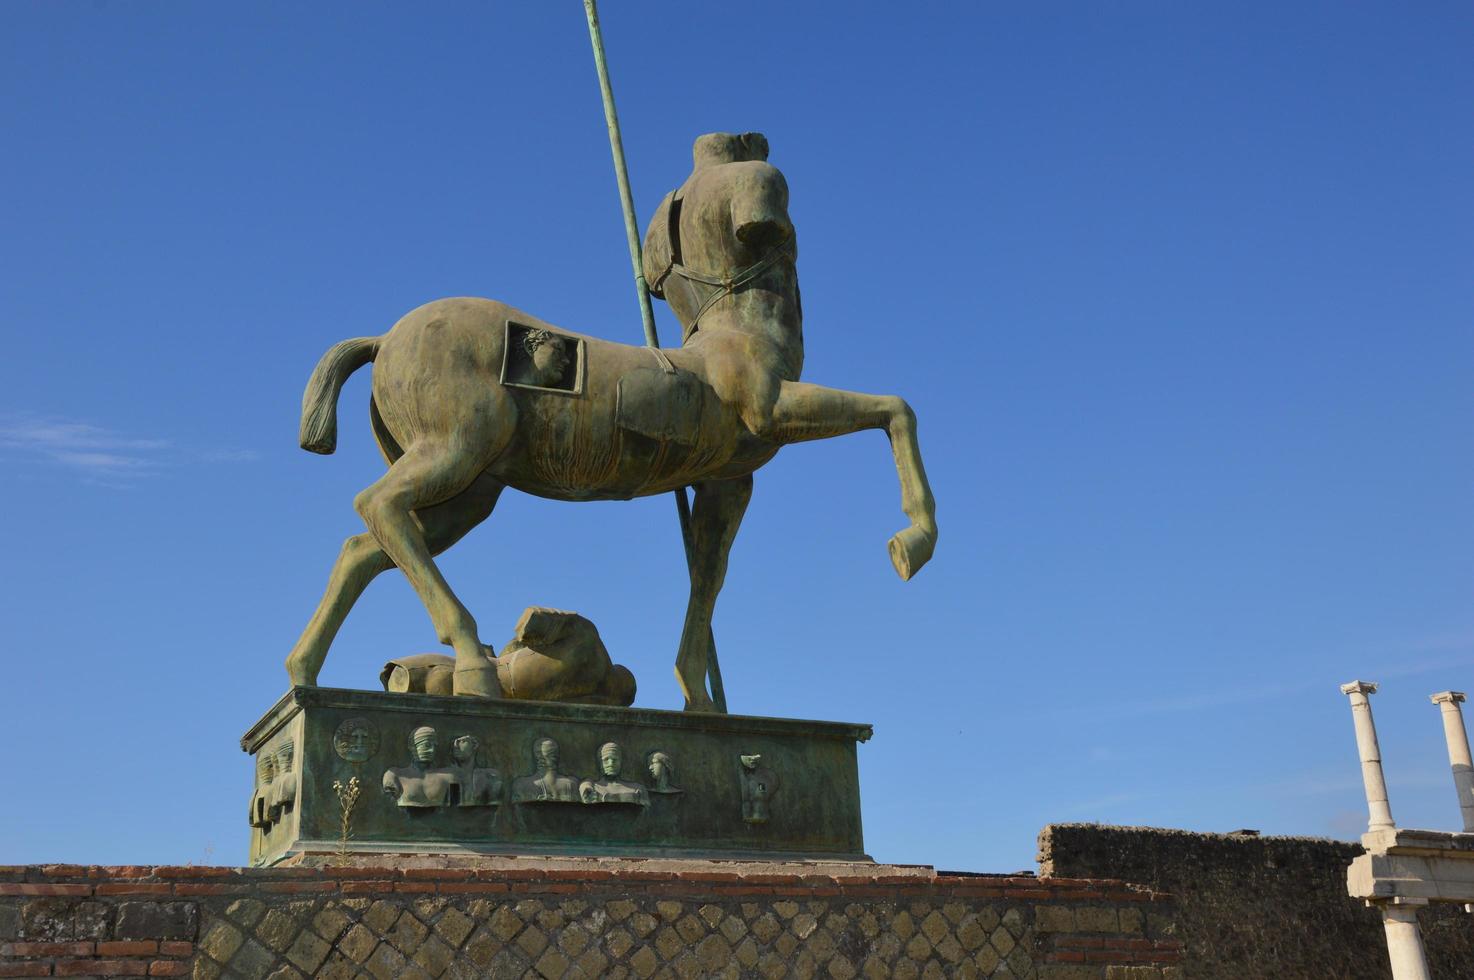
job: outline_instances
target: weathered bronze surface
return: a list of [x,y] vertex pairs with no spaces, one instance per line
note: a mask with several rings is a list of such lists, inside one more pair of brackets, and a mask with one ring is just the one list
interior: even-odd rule
[[[249,818],[252,865],[270,864],[295,854],[335,854],[343,847],[341,802],[332,787],[357,778],[367,789],[352,811],[346,851],[366,853],[471,853],[665,855],[864,860],[855,744],[870,737],[869,726],[731,715],[717,716],[632,708],[295,687],[242,738],[242,747],[259,759]],[[282,797],[281,757],[291,744],[291,805]]]
[[[613,663],[593,623],[576,613],[540,607],[528,607],[519,619],[513,638],[493,660],[495,686],[491,696],[525,700],[558,701],[574,703],[631,705],[635,699],[636,682],[628,668]],[[455,660],[448,655],[429,653],[389,660],[379,675],[386,692],[452,695]]]
[[694,485],[690,599],[675,664],[688,711],[715,709],[705,689],[711,618],[732,542],[752,492],[752,473],[788,444],[879,428],[890,436],[908,526],[889,540],[890,559],[904,580],[930,559],[937,537],[933,498],[924,473],[912,410],[899,397],[862,394],[798,382],[803,362],[802,316],[786,181],[767,159],[768,143],[760,134],[708,134],[695,141],[693,173],[660,204],[646,234],[643,265],[653,293],[666,299],[683,326],[683,345],[675,350],[628,346],[567,331],[492,299],[438,299],[406,315],[386,335],[342,341],[323,355],[304,394],[300,442],[305,449],[330,454],[336,445],[336,399],[348,374],[374,361],[370,421],[390,470],[354,500],[369,532],[346,540],[319,607],[286,661],[293,685],[314,686],[330,644],[354,602],[374,576],[397,564],[420,595],[440,640],[454,648],[453,693],[493,698],[500,692],[495,659],[479,639],[475,619],[451,590],[432,559],[488,516],[505,486],[560,500],[628,499]]

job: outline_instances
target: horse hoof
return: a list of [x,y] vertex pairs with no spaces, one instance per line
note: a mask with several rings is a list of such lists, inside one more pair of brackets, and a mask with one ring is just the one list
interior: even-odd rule
[[897,533],[888,541],[888,550],[893,566],[903,581],[908,580],[931,559],[935,545],[935,535],[913,525]]
[[495,665],[489,658],[481,656],[478,662],[463,666],[458,657],[452,680],[452,688],[454,695],[496,699],[502,696]]

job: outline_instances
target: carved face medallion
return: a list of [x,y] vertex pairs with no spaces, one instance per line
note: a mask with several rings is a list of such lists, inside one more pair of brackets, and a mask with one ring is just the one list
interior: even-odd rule
[[350,718],[343,721],[336,730],[333,739],[334,750],[342,759],[355,764],[364,762],[377,751],[379,744],[379,733],[366,718]]

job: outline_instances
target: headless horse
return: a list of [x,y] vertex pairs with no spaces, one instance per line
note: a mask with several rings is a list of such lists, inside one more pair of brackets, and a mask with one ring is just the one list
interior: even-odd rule
[[346,539],[317,609],[285,663],[293,685],[314,686],[334,636],[357,598],[377,574],[398,565],[428,610],[439,640],[455,650],[455,694],[500,697],[493,655],[479,640],[476,621],[447,584],[433,559],[488,517],[504,487],[558,500],[630,499],[694,486],[690,597],[674,670],[689,710],[716,711],[705,687],[711,620],[734,538],[750,498],[753,473],[785,445],[878,428],[888,433],[900,481],[902,509],[911,522],[889,540],[889,558],[904,581],[930,560],[937,538],[934,503],[918,449],[915,414],[900,397],[863,394],[802,383],[802,316],[786,181],[767,159],[768,144],[760,134],[707,134],[695,142],[693,173],[659,207],[646,232],[643,269],[654,293],[667,301],[684,327],[682,347],[662,349],[624,345],[564,330],[497,301],[467,297],[436,300],[409,313],[382,336],[344,340],[322,356],[304,394],[300,444],[311,452],[332,453],[336,443],[336,401],[347,375],[373,361],[371,424],[389,470],[354,500],[368,531]]

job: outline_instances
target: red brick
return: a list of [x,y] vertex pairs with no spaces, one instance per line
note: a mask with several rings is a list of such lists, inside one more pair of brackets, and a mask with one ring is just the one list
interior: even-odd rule
[[238,869],[238,873],[244,876],[269,879],[276,878],[292,878],[297,879],[322,877],[322,873],[319,869],[310,867],[273,867],[271,868],[244,868]]
[[[547,880],[572,881],[605,881],[620,877],[614,872],[606,870],[580,869],[549,869],[546,874]],[[684,880],[689,876],[682,873],[679,877]]]
[[631,870],[621,872],[619,876],[621,880],[640,882],[668,882],[677,880],[676,874],[671,872],[664,872],[645,870]]
[[546,884],[538,884],[534,890],[539,893],[568,894],[573,894],[577,893],[581,890],[579,886],[574,884],[560,884],[548,883]]
[[765,884],[774,885],[799,883],[801,879],[798,875],[788,874],[757,873],[759,874],[749,874],[741,876],[744,883],[754,885]]
[[19,883],[0,883],[0,895],[39,896],[90,896],[93,892],[93,886],[89,884]]
[[528,881],[535,880],[540,880],[546,877],[546,872],[540,869],[522,868],[515,869],[483,869],[477,872],[477,877],[486,880]]
[[394,882],[393,891],[400,893],[434,893],[436,889],[435,883],[429,882],[406,882]]
[[[438,889],[441,894],[485,893],[506,893],[511,889],[508,884],[500,882],[487,882],[473,881],[471,882],[448,882],[439,884]],[[346,893],[351,882],[344,885]]]
[[96,956],[133,956],[154,954],[158,952],[158,942],[153,940],[132,940],[128,941],[106,941],[97,943]]
[[26,958],[64,956],[93,956],[94,948],[93,942],[17,942],[0,944],[0,956]]
[[149,969],[149,976],[183,976],[188,974],[192,968],[188,962],[162,960],[153,962]]
[[235,877],[237,873],[236,869],[228,867],[206,866],[161,866],[154,869],[153,877],[174,879],[185,878],[208,878]]
[[1082,955],[1087,962],[1119,963],[1131,963],[1137,961],[1133,953],[1114,950],[1093,950],[1084,952]]
[[1046,954],[1045,960],[1049,962],[1084,962],[1086,953],[1082,951],[1057,951]]
[[1053,897],[1049,890],[1036,888],[1022,888],[1010,887],[1004,889],[1004,897],[1012,899],[1027,900],[1044,900]]
[[146,976],[149,964],[144,960],[97,960],[63,960],[55,962],[55,976]]
[[288,894],[322,893],[336,891],[340,885],[337,881],[288,881],[284,882],[263,882],[258,887],[260,891],[265,893]]
[[397,869],[377,867],[336,866],[326,866],[320,869],[325,876],[336,879],[386,879],[396,877],[399,873]]
[[919,883],[926,883],[928,879],[913,875],[881,874],[872,877],[872,881],[878,884],[889,885],[901,885]]
[[474,871],[470,869],[405,868],[402,873],[404,878],[413,880],[458,881],[468,880],[474,877]]
[[[730,872],[692,872],[680,872],[677,878],[681,881],[719,883],[733,883],[745,880],[741,875]],[[614,877],[613,872],[592,872],[605,878]]]
[[51,976],[51,965],[47,963],[6,963],[0,962],[0,977],[24,977]]
[[128,866],[92,866],[88,868],[88,876],[95,879],[110,878],[137,879],[153,877],[154,866],[144,866],[130,865]]
[[389,892],[393,891],[394,881],[346,881],[342,883],[341,889],[344,895],[355,894],[367,894]]
[[140,895],[165,896],[173,893],[173,885],[166,882],[100,882],[95,887],[96,895]]
[[179,896],[206,896],[243,894],[251,892],[256,886],[245,884],[206,883],[194,882],[185,882],[181,881],[174,885],[174,893]]
[[40,867],[40,872],[49,877],[85,877],[88,870],[87,866],[75,864],[47,864]]
[[189,956],[193,954],[194,946],[193,942],[183,941],[161,941],[159,947],[159,951],[162,955],[171,956]]
[[1058,948],[1085,949],[1101,948],[1105,946],[1107,941],[1101,937],[1073,936],[1059,936],[1056,940]]
[[968,886],[958,886],[948,890],[948,894],[955,897],[976,898],[1003,898],[1004,890],[1000,888],[976,885]]

